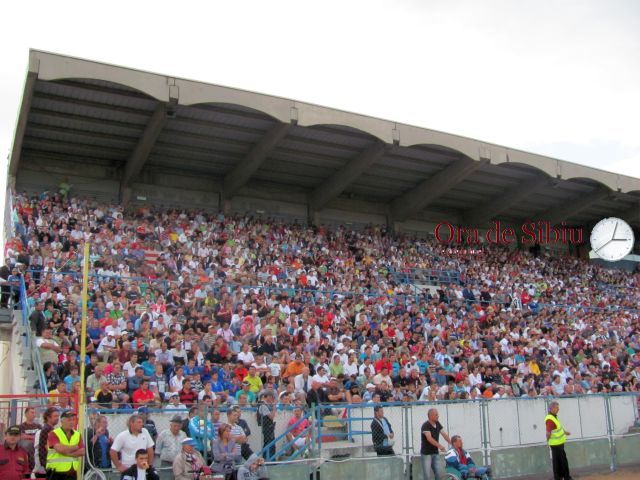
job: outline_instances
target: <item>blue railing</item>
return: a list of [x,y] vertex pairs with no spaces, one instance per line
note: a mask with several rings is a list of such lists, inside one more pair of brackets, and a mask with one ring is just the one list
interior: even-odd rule
[[[108,281],[112,280],[121,284],[134,281],[144,285],[157,286],[161,287],[165,294],[167,293],[170,281],[153,279],[145,277],[126,277],[115,275],[109,275],[93,273],[89,273],[89,277],[101,281]],[[72,271],[50,271],[30,269],[26,271],[32,276],[37,275],[41,278],[44,276],[51,276],[55,275],[70,276],[76,281],[82,281],[82,272]]]
[[[289,427],[282,433],[264,446],[263,449],[258,452],[258,455],[263,457],[267,461],[273,461],[278,458],[283,456],[294,444],[296,440],[307,434],[306,430],[301,432],[288,441],[281,445],[280,449],[276,451],[274,455],[269,454],[273,447],[276,447],[278,442],[279,442],[287,436],[305,420],[309,420],[311,417],[309,413],[305,413],[299,420]],[[302,449],[294,449],[296,450],[289,460],[295,459],[298,456],[307,448]],[[313,420],[311,420],[309,424],[313,425]]]
[[449,284],[453,283],[460,284],[460,279],[461,275],[459,271],[455,270],[430,269],[414,268],[408,268],[410,269],[395,270],[391,272],[392,275],[395,280],[402,284],[428,283],[433,284],[440,284],[444,283]]
[[[295,295],[299,294],[303,296],[303,300],[308,301],[314,304],[321,299],[332,298],[337,295],[347,298],[352,298],[360,296],[375,296],[382,295],[395,299],[397,304],[403,303],[406,305],[409,300],[418,302],[425,297],[425,293],[420,292],[414,287],[414,294],[390,294],[381,290],[354,291],[350,292],[338,290],[305,289],[281,287],[274,287],[266,285],[243,285],[229,284],[215,285],[211,284],[213,291],[218,295],[222,290],[232,294],[236,289],[253,290],[263,291],[267,296],[273,293],[291,293]],[[533,298],[529,305],[523,305],[523,310],[530,309],[535,315],[541,308],[566,309],[573,309],[588,312],[608,312],[621,310],[635,312],[640,311],[640,309],[631,307],[622,307],[618,305],[613,305],[605,307],[587,306],[581,304],[547,303],[537,303]],[[118,279],[122,281],[136,281],[148,283],[153,285],[154,280],[137,277],[114,277],[95,274],[89,274],[93,278]],[[468,306],[477,304],[488,305],[504,304],[495,300],[476,299],[472,300],[461,299]],[[50,274],[63,275],[80,276],[80,272],[46,272]],[[446,296],[443,300],[447,303],[460,299]],[[170,282],[163,280],[158,282],[162,283],[165,290]],[[31,273],[42,273],[41,271],[27,270]],[[453,275],[456,271],[446,271]],[[443,283],[456,283],[451,280]]]
[[25,331],[24,343],[26,348],[30,351],[31,361],[31,367],[35,373],[37,378],[36,389],[41,393],[48,393],[47,384],[42,362],[40,356],[39,348],[37,346],[34,340],[35,337],[30,324],[29,319],[31,312],[26,293],[26,287],[23,276],[20,280],[20,303],[22,318],[22,326]]

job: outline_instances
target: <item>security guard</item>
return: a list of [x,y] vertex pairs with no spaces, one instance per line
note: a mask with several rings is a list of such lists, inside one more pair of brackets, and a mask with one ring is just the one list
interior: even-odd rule
[[559,403],[556,401],[552,401],[549,406],[549,414],[545,417],[546,435],[547,441],[551,449],[554,478],[554,480],[572,480],[564,447],[566,441],[566,437],[572,433],[565,430],[557,417],[559,410]]
[[85,450],[80,433],[73,428],[77,420],[75,412],[71,411],[65,411],[61,416],[61,426],[53,430],[48,437],[48,450],[46,466],[48,480],[60,480],[75,479],[80,468],[80,459],[85,455]]
[[10,426],[5,432],[5,441],[0,447],[0,477],[4,480],[22,480],[26,478],[30,478],[30,470],[28,454],[26,450],[18,446],[21,435],[20,427],[16,426]]

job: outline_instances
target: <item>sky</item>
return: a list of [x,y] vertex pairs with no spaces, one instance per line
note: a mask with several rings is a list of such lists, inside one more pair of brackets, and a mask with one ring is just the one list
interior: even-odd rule
[[[84,1],[45,2],[24,0],[3,6],[3,25],[0,31],[0,184],[5,185],[6,170],[26,72],[29,47],[37,49],[295,99],[479,139],[640,178],[640,2],[636,0],[580,1],[522,0],[468,1],[395,0],[252,1],[111,1],[104,4]],[[0,211],[4,212],[4,198],[0,198]]]

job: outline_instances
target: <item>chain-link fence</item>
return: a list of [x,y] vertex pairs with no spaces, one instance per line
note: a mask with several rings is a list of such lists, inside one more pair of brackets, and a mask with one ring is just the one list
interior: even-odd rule
[[[477,464],[491,464],[495,478],[548,473],[550,466],[544,421],[552,397],[468,401],[334,405],[321,405],[302,409],[269,401],[254,406],[232,407],[199,406],[194,409],[151,409],[142,412],[145,426],[155,441],[179,417],[184,435],[195,439],[207,465],[213,462],[213,446],[218,440],[218,428],[224,424],[234,425],[233,433],[243,436],[239,465],[253,452],[266,459],[272,472],[277,472],[277,478],[306,478],[317,471],[324,478],[349,478],[349,472],[366,470],[368,479],[383,478],[419,478],[421,469],[419,459],[425,423],[430,409],[437,408],[443,429],[449,436],[460,435]],[[637,462],[640,449],[639,396],[631,394],[609,394],[558,398],[560,409],[559,417],[566,429],[572,433],[566,449],[573,467],[615,467]],[[89,405],[85,411],[85,442],[90,453],[99,440],[96,436],[98,421],[106,422],[104,435],[109,442],[128,430],[130,417],[139,412],[131,409],[105,410]],[[26,399],[16,398],[0,399],[0,421],[4,426],[25,423],[27,407],[35,407],[35,418],[41,422],[41,416],[48,403],[35,396]],[[94,454],[90,454],[86,464],[101,470],[103,478],[119,478],[108,457],[104,463]],[[163,478],[172,478],[171,465],[160,461],[161,450],[156,449],[156,465]],[[393,477],[380,477],[385,471]]]

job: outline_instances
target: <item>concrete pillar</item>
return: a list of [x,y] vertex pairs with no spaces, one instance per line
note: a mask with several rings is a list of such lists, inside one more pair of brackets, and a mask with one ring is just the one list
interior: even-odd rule
[[232,203],[231,199],[226,198],[228,199],[222,199],[221,202],[220,206],[222,211],[224,215],[228,215],[231,213],[232,209]]

